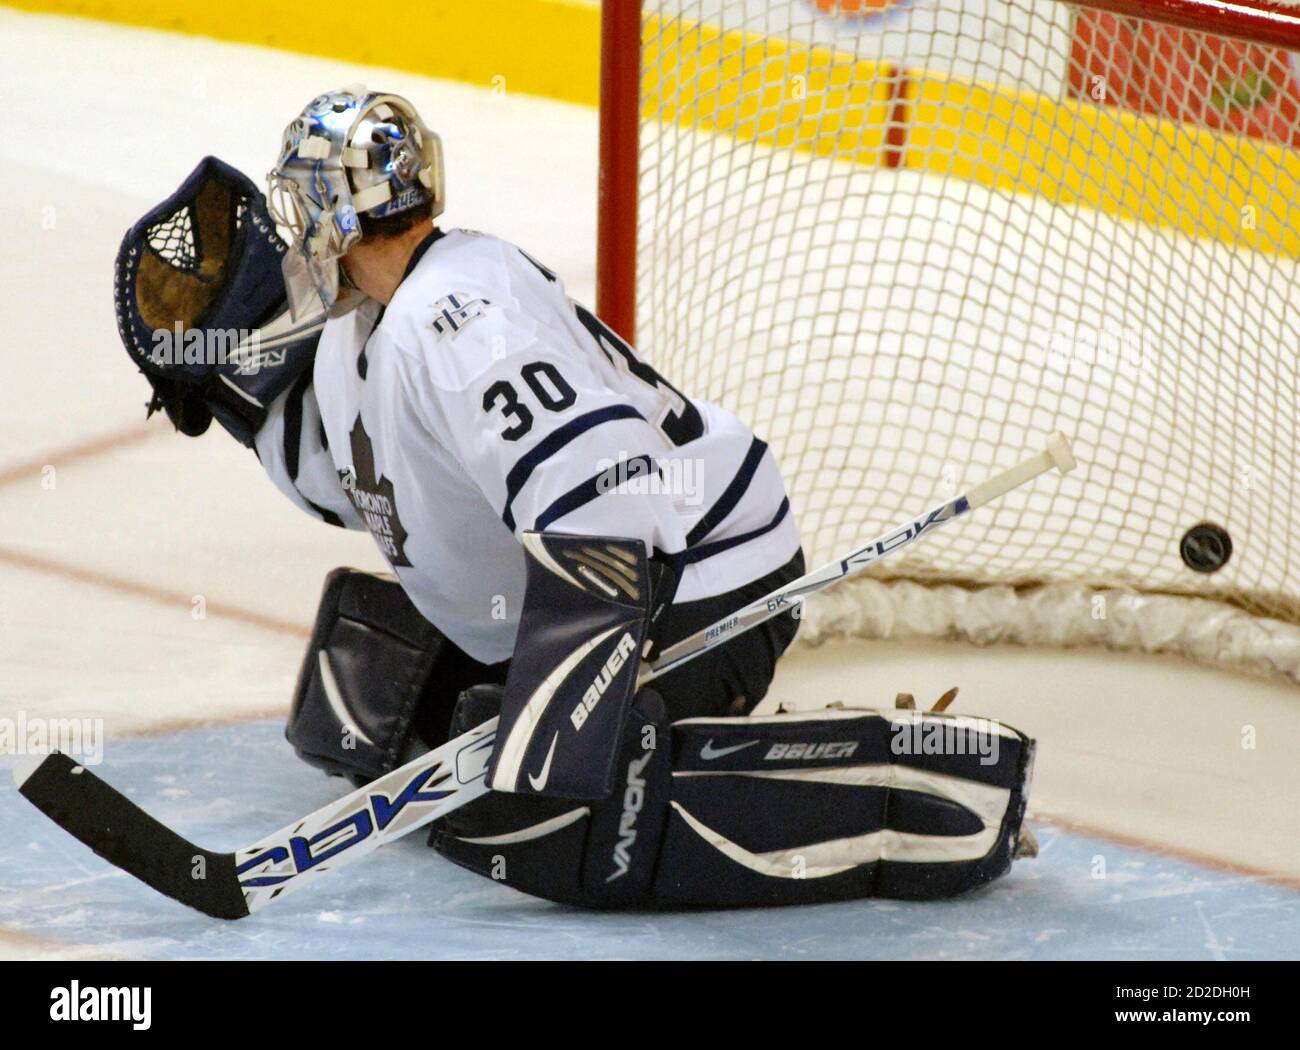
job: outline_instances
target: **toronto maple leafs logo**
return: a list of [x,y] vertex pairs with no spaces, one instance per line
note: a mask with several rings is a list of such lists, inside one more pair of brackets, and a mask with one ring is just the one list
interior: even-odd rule
[[392,567],[412,565],[405,555],[404,545],[408,535],[401,523],[392,482],[385,477],[376,475],[373,445],[359,414],[350,435],[353,466],[350,470],[339,472],[345,491]]

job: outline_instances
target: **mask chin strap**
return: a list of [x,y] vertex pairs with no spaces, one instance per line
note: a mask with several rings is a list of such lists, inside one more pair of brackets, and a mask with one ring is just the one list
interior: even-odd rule
[[391,184],[384,182],[375,185],[367,189],[353,194],[353,204],[358,214],[363,214],[391,200],[392,194]]
[[340,285],[341,291],[361,291],[359,287],[351,277],[349,272],[344,262],[344,258],[341,256],[338,262]]

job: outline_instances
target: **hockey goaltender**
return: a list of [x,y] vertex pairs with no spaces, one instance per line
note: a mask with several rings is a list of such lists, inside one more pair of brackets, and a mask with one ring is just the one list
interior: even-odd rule
[[[489,235],[437,225],[446,202],[441,141],[405,99],[355,86],[317,96],[287,127],[265,196],[239,171],[210,157],[127,234],[117,262],[116,302],[121,338],[153,387],[153,400],[185,435],[202,435],[213,419],[255,453],[276,486],[306,513],[330,525],[370,530],[394,575],[339,569],[329,575],[288,718],[287,737],[303,760],[362,785],[494,716],[500,719],[485,795],[434,823],[429,845],[453,862],[536,896],[592,907],[776,905],[875,896],[923,899],[957,894],[1007,872],[1019,838],[1034,743],[1008,726],[939,713],[829,705],[822,711],[752,716],[799,624],[790,611],[731,637],[637,690],[641,662],[805,573],[797,528],[773,452],[728,411],[676,389],[590,311],[568,299],[558,275],[517,246]],[[162,353],[176,331],[212,348],[233,330],[251,332],[235,354]],[[897,746],[931,721],[968,742],[938,749]],[[697,465],[698,490],[686,495],[660,482],[683,460]]]

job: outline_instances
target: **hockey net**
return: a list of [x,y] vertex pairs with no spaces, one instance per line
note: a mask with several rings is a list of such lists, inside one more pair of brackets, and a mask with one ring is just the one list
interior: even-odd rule
[[1297,502],[1297,350],[1300,346],[1300,57],[1300,10],[1212,0],[1108,0],[1084,6],[1037,0],[631,0],[604,5],[600,313],[678,386],[732,409],[771,444],[782,464],[811,565],[835,557],[909,513],[979,482],[1062,429],[1073,441],[1081,469],[1020,491],[827,596],[809,611],[804,636],[936,637],[1177,652],[1210,662],[1300,678],[1300,506]]

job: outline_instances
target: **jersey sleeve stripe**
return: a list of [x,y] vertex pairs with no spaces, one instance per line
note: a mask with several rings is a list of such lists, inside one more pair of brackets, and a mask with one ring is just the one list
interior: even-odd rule
[[[302,494],[296,484],[300,466],[300,454],[302,435],[303,400],[312,381],[312,373],[309,369],[295,382],[286,399],[284,410],[283,448],[285,467],[290,481],[307,507],[327,524],[338,527],[346,527],[339,515],[319,505]],[[320,436],[323,449],[327,447],[323,420],[320,424]]]
[[305,394],[312,381],[312,372],[308,369],[294,383],[286,399],[284,408],[283,449],[286,471],[291,482],[296,482],[299,473],[300,449],[302,434],[302,405]]
[[770,523],[744,534],[691,548],[676,555],[678,563],[683,566],[695,563],[716,555],[762,536],[778,527],[790,511],[789,497],[785,497]]
[[754,437],[743,461],[735,476],[715,503],[699,520],[686,537],[687,548],[694,547],[706,538],[737,506],[750,485],[768,447],[763,441]]
[[576,486],[553,501],[537,518],[532,527],[539,531],[544,531],[555,521],[593,501],[616,487],[610,483],[611,479],[644,477],[659,471],[658,466],[650,455],[642,455],[617,463],[615,467],[604,470]]
[[320,516],[324,523],[333,526],[341,528],[346,528],[345,524],[339,515],[317,504],[304,496],[302,498],[312,511]]
[[610,421],[634,418],[644,420],[643,415],[632,406],[623,404],[607,406],[584,414],[571,420],[551,433],[517,461],[506,476],[506,501],[502,513],[502,520],[513,533],[516,525],[512,505],[536,469],[574,440],[595,427]]

